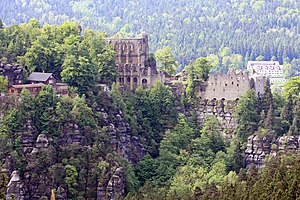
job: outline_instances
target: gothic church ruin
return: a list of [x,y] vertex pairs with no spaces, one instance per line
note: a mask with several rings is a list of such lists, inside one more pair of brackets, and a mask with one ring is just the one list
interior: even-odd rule
[[104,38],[104,40],[113,46],[116,53],[116,59],[118,71],[118,75],[117,82],[123,87],[129,88],[133,90],[139,86],[147,87],[152,85],[158,80],[164,83],[165,81],[165,72],[159,71],[156,67],[156,62],[154,58],[150,58],[149,56],[148,35],[144,34],[139,38]]

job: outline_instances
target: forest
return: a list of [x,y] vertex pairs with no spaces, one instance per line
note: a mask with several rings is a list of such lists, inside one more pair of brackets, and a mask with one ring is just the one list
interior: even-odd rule
[[[293,0],[275,1],[236,0],[223,2],[215,1],[166,1],[160,2],[138,1],[56,1],[2,0],[0,4],[1,9],[0,38],[0,63],[18,63],[28,68],[28,72],[51,72],[61,81],[70,85],[73,96],[58,96],[51,86],[45,86],[35,97],[24,89],[13,107],[0,109],[0,159],[2,166],[9,174],[1,173],[0,198],[4,198],[3,190],[7,188],[10,172],[18,171],[26,199],[50,199],[51,192],[63,199],[125,199],[129,200],[150,199],[156,200],[165,199],[224,199],[300,199],[300,155],[292,151],[278,152],[276,156],[266,156],[262,168],[246,162],[246,152],[249,136],[255,136],[262,141],[282,137],[293,138],[299,142],[300,128],[300,77],[296,76],[299,65],[299,3]],[[264,93],[258,97],[253,89],[248,91],[240,98],[234,110],[233,117],[237,124],[233,138],[226,134],[230,130],[223,130],[218,118],[213,115],[205,118],[204,123],[199,123],[196,108],[202,106],[197,95],[197,83],[207,81],[209,71],[225,71],[229,68],[243,69],[246,60],[275,59],[286,62],[290,78],[285,84],[282,92],[271,91],[269,81],[265,84]],[[186,67],[188,79],[181,94],[175,94],[171,87],[158,82],[148,88],[139,87],[134,92],[122,89],[115,81],[117,75],[114,49],[103,41],[106,34],[112,35],[133,36],[145,31],[150,34],[152,50],[158,62],[166,58],[173,67]],[[102,91],[97,87],[100,82],[112,86],[109,92]],[[0,92],[5,94],[5,78],[0,78]],[[269,148],[273,150],[279,148],[272,144]]]
[[26,23],[33,18],[39,19],[40,23],[59,24],[67,20],[77,22],[83,27],[103,31],[109,36],[135,36],[144,32],[150,35],[150,46],[154,52],[167,46],[171,48],[174,56],[179,65],[178,70],[183,68],[192,61],[200,57],[207,57],[216,66],[215,70],[226,71],[229,67],[237,69],[244,69],[248,60],[278,60],[283,63],[287,64],[286,68],[293,68],[285,75],[289,78],[299,71],[300,39],[300,13],[299,15],[300,5],[297,0],[273,0],[269,1],[261,0],[228,0],[224,1],[212,0],[208,1],[198,0],[173,1],[169,0],[155,2],[148,0],[135,1],[113,0],[106,1],[82,0],[69,1],[65,0],[12,0],[1,0],[0,5],[0,16],[6,26],[17,24]]
[[[40,93],[34,97],[26,90],[22,91],[20,104],[14,108],[5,111],[0,123],[0,157],[3,162],[9,158],[14,170],[18,170],[26,185],[27,198],[49,198],[51,189],[65,188],[67,199],[85,199],[98,197],[99,185],[107,183],[108,177],[118,169],[124,169],[124,192],[118,193],[129,199],[261,199],[270,199],[274,196],[279,199],[295,199],[299,198],[299,172],[298,167],[299,157],[294,154],[281,154],[274,158],[266,161],[265,166],[260,172],[253,164],[247,171],[245,163],[245,151],[248,137],[254,134],[262,137],[299,136],[300,124],[299,77],[293,77],[286,83],[282,94],[271,93],[270,84],[266,84],[263,95],[259,99],[253,90],[249,90],[240,100],[235,109],[234,116],[237,122],[236,136],[233,140],[223,134],[219,120],[215,116],[207,117],[203,125],[199,123],[194,108],[199,106],[195,89],[199,80],[207,80],[209,71],[214,67],[204,58],[197,59],[186,68],[189,76],[187,87],[180,97],[176,96],[170,87],[158,82],[148,89],[137,88],[135,92],[120,89],[114,82],[116,74],[113,49],[102,40],[103,33],[81,28],[77,23],[65,22],[60,25],[47,25],[41,26],[37,20],[33,19],[26,24],[5,27],[0,28],[1,42],[1,62],[18,62],[28,66],[30,71],[41,71],[52,72],[64,82],[69,84],[79,93],[74,97],[57,97],[51,86],[44,87]],[[121,156],[113,143],[111,132],[121,133],[124,128],[129,136],[138,138],[139,144],[130,145],[125,154],[133,153],[135,158],[139,153],[137,147],[141,145],[145,150],[140,159]],[[47,137],[50,141],[44,147],[32,152],[23,150],[27,140],[36,137]],[[113,87],[110,94],[97,90],[94,86],[100,82],[105,82]],[[118,125],[117,117],[129,125]],[[112,128],[109,122],[116,124],[117,129]]]

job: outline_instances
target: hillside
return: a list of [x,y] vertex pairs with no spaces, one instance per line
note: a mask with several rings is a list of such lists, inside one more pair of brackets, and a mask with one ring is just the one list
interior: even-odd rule
[[[299,195],[299,155],[293,153],[299,152],[300,108],[299,88],[300,77],[293,77],[286,83],[282,94],[271,93],[270,84],[266,84],[260,99],[254,90],[245,91],[239,100],[210,99],[202,99],[199,93],[212,67],[205,58],[200,58],[187,67],[187,81],[168,86],[158,82],[148,88],[138,87],[133,93],[114,83],[117,74],[113,48],[103,40],[103,34],[82,27],[75,23],[65,22],[60,25],[40,25],[37,20],[32,19],[27,24],[8,26],[0,29],[1,44],[0,49],[0,91],[0,156],[2,181],[0,185],[0,196],[14,194],[21,199],[49,199],[53,191],[57,198],[62,200],[93,199],[101,200],[106,199],[154,199],[222,199],[256,199],[276,196],[280,199],[296,199]],[[15,81],[22,71],[26,77],[27,68],[32,71],[43,71],[52,73],[70,86],[70,96],[59,96],[52,85],[43,86],[38,94],[34,95],[24,88],[20,95],[6,93],[8,84],[5,76],[13,76],[9,80]],[[111,91],[102,91],[99,82],[113,85]],[[268,160],[268,155],[279,155],[274,159]],[[269,185],[273,185],[273,191],[270,195]],[[2,189],[8,184],[8,189]]]
[[157,1],[144,0],[138,1],[111,0],[107,1],[85,0],[68,1],[64,0],[45,0],[41,1],[33,0],[1,0],[0,5],[1,9],[0,15],[5,25],[19,24],[26,22],[32,18],[36,18],[42,23],[59,24],[66,20],[77,21],[84,27],[91,27],[92,29],[104,31],[109,35],[113,35],[117,33],[121,35],[135,35],[145,31],[150,35],[152,52],[165,46],[170,46],[177,61],[183,66],[196,58],[213,54],[218,56],[217,61],[219,65],[225,65],[226,69],[232,62],[236,68],[242,68],[245,61],[252,60],[257,58],[266,60],[277,59],[281,62],[285,61],[289,62],[300,56],[300,13],[299,15],[300,5],[297,0],[273,0],[269,1],[245,0],[231,0],[223,1],[213,0],[207,1],[203,0]]
[[[300,78],[300,29],[299,0],[226,0],[222,1],[212,0],[169,0],[161,1],[139,0],[0,0],[0,199],[21,199],[26,200],[43,199],[76,200],[82,199],[137,200],[143,199],[164,200],[182,199],[187,200],[262,199],[266,200],[277,199],[291,200],[300,199]],[[275,91],[265,76],[253,76],[237,69],[243,69],[248,60],[271,60],[282,61],[287,82]],[[115,39],[107,38],[105,35],[129,37],[138,35],[144,32],[149,33],[139,38]],[[281,68],[260,67],[271,74],[279,74]],[[148,35],[151,40],[149,46],[154,54],[148,54]],[[176,66],[178,71],[185,66],[181,73],[173,76]],[[215,74],[216,70],[229,73]]]

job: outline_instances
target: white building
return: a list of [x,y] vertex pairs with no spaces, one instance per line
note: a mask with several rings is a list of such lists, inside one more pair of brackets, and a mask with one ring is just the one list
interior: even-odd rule
[[283,65],[280,65],[278,61],[249,61],[247,65],[247,69],[250,73],[251,74],[255,73],[261,75],[265,76],[269,78],[271,84],[274,83],[279,83],[286,82],[286,80],[287,79],[283,78]]

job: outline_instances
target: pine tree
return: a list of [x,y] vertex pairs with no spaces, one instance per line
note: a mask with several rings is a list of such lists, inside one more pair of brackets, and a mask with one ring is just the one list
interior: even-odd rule
[[259,116],[257,112],[258,103],[258,99],[256,95],[254,90],[249,90],[240,100],[238,105],[237,105],[235,109],[234,116],[237,121],[238,124],[237,129],[237,134],[238,138],[242,141],[243,144],[246,143],[247,138],[254,133],[257,129],[258,128]]
[[293,122],[291,128],[290,126],[289,134],[292,135],[300,135],[300,101],[298,98],[298,100],[295,107],[294,106],[293,112],[294,116],[293,114]]
[[288,99],[287,103],[284,106],[281,113],[281,118],[287,120],[291,125],[293,121],[293,102],[292,95],[290,95],[289,94]]
[[243,154],[243,150],[241,149],[241,145],[239,141],[236,145],[236,146],[233,159],[233,169],[235,172],[239,172],[241,168],[244,168],[245,166],[245,164]]
[[265,85],[264,87],[264,91],[261,98],[262,104],[262,110],[263,110],[266,112],[264,113],[268,113],[268,111],[271,105],[273,106],[273,96],[271,91],[270,84],[269,80],[267,80]]
[[0,20],[0,29],[3,29],[4,27],[2,20],[1,18]]
[[288,132],[293,122],[293,102],[291,94],[290,96],[289,94],[287,102],[284,105],[281,111],[280,117],[280,121],[281,131],[280,129],[281,134],[280,135],[284,134]]
[[269,130],[272,130],[272,128],[274,124],[275,116],[274,111],[273,104],[271,104],[268,110],[267,116],[264,122],[264,127]]

